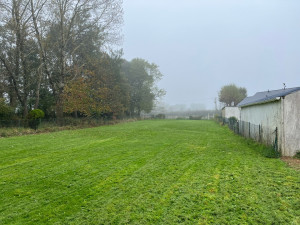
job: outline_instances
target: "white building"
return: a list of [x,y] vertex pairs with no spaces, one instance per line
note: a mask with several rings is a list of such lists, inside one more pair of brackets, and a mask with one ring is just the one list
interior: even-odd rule
[[274,136],[275,131],[277,135],[278,148],[281,152],[283,156],[294,156],[300,149],[300,86],[295,88],[276,90],[256,93],[254,96],[248,97],[238,104],[241,110],[240,120],[249,124],[249,136],[251,137],[250,123],[259,126],[259,132],[263,132],[261,136],[263,140]]
[[239,120],[240,120],[240,108],[238,107],[224,107],[222,110],[222,117],[225,118],[229,119],[230,117],[234,117]]

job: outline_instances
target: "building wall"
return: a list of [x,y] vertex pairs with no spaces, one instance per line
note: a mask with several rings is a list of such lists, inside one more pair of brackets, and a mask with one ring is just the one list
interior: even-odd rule
[[276,101],[272,102],[244,107],[241,110],[241,120],[244,121],[249,122],[256,125],[261,125],[267,127],[273,128],[280,127],[281,115],[281,105],[280,101]]
[[[260,135],[262,139],[261,141],[266,144],[270,145],[274,144],[276,135],[275,131],[277,127],[277,140],[279,149],[281,149],[281,118],[282,120],[281,113],[281,100],[276,101],[262,104],[254,105],[241,108],[241,120],[245,123],[241,122],[241,126],[240,128],[241,132],[248,132],[248,129],[250,134],[245,136],[257,139]],[[247,123],[251,123],[250,129]]]
[[238,118],[236,119],[240,120],[240,108],[238,107],[226,107],[222,109],[222,117],[228,118],[233,117]]
[[298,150],[299,152],[300,150],[300,91],[298,91],[288,95],[282,100],[283,104],[282,109],[283,107],[283,125],[282,129],[284,130],[284,134],[282,144],[282,151],[283,155],[288,156],[294,156]]
[[[272,144],[275,139],[274,132],[277,126],[278,138],[278,146],[283,156],[294,156],[300,149],[300,91],[297,91],[286,96],[282,99],[272,102],[261,104],[254,105],[241,108],[241,116],[240,120],[255,125],[260,125],[261,130],[262,134],[262,141],[268,144]],[[251,129],[244,123],[240,123],[244,125],[240,127],[241,131],[245,130],[250,133],[248,137],[257,137],[257,133],[260,129],[256,129],[251,125]]]

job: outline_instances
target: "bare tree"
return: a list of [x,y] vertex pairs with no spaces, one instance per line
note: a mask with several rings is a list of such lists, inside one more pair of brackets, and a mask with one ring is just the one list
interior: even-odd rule
[[24,117],[26,117],[28,110],[28,100],[32,83],[34,80],[35,72],[34,66],[35,62],[34,55],[36,51],[33,39],[32,38],[30,29],[31,25],[31,15],[28,9],[29,5],[29,0],[13,0],[11,1],[1,1],[0,8],[1,6],[1,24],[0,41],[1,49],[0,60],[6,70],[7,80],[10,87],[9,95],[11,104],[14,105],[15,101],[14,97],[16,96],[21,105]]
[[[59,119],[63,117],[63,107],[62,94],[66,84],[77,77],[82,75],[86,61],[86,55],[104,48],[121,40],[120,31],[120,26],[122,23],[122,0],[0,0],[0,6],[1,10],[0,19],[0,60],[2,71],[2,84],[8,85],[6,89],[8,93],[11,105],[16,106],[18,101],[23,111],[23,116],[27,116],[29,96],[35,98],[35,102],[34,107],[37,108],[39,104],[39,94],[41,86],[41,82],[46,80],[49,85],[48,89],[51,90],[56,100],[56,115]],[[87,52],[87,43],[94,47]]]
[[[56,114],[57,118],[63,118],[63,105],[62,96],[63,90],[67,82],[75,78],[80,75],[85,63],[80,57],[81,51],[84,51],[83,47],[85,42],[96,41],[95,46],[101,48],[115,42],[120,41],[119,28],[122,22],[122,0],[53,0],[49,1],[43,0],[30,0],[31,15],[36,38],[39,48],[39,53],[44,73],[46,73],[50,85],[56,100]],[[89,33],[90,30],[96,31],[96,38],[92,39]]]

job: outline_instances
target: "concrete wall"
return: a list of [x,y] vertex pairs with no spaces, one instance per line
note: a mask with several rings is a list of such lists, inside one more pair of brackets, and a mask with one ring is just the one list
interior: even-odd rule
[[238,107],[224,107],[222,110],[222,117],[227,118],[234,117],[238,119],[239,121],[240,119],[240,108]]
[[[240,128],[241,132],[251,133],[245,137],[250,137],[257,140],[260,135],[261,137],[261,141],[267,145],[271,145],[274,143],[276,134],[275,133],[276,126],[278,130],[278,146],[281,150],[281,141],[280,137],[281,133],[281,101],[279,100],[277,101],[271,102],[263,104],[254,105],[241,108],[241,121],[251,123],[251,126],[247,125],[247,123],[242,123]],[[261,132],[261,134],[258,133]]]
[[282,128],[285,135],[282,135],[282,154],[286,156],[294,156],[298,150],[299,152],[300,150],[300,91],[298,91],[286,96],[282,101],[283,115],[283,123]]
[[249,122],[256,125],[261,125],[266,127],[273,128],[280,127],[281,115],[281,105],[280,101],[269,102],[271,103],[260,104],[241,108],[241,120],[244,121]]

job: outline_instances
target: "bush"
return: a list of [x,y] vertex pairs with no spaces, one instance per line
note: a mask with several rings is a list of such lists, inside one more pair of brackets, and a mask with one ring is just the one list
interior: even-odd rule
[[238,121],[239,120],[235,117],[231,117],[227,120],[230,122],[228,123],[232,125],[237,123]]
[[44,118],[45,115],[43,111],[39,109],[34,109],[29,112],[27,116],[28,122],[29,127],[33,129],[37,130],[38,127],[40,123],[42,118]]
[[6,104],[4,99],[2,98],[0,98],[0,120],[9,120],[13,117],[14,113],[13,108],[12,108]]
[[45,115],[43,111],[39,109],[33,109],[35,110],[31,110],[28,114],[27,118],[30,119],[39,119],[44,118]]

